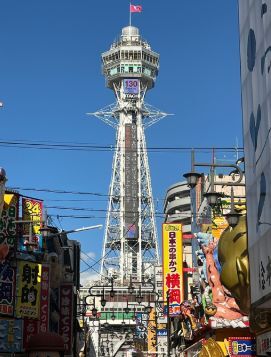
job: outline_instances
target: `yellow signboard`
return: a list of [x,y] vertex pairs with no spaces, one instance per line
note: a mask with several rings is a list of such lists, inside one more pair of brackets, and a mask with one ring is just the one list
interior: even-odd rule
[[23,317],[34,318],[34,319],[39,317],[40,305],[41,275],[41,271],[42,265],[26,261],[19,261],[18,264],[17,296],[16,311],[16,317]]
[[163,224],[163,291],[163,295],[165,302],[168,296],[168,307],[170,316],[175,316],[180,314],[180,305],[184,298],[183,295],[183,257],[182,234],[182,224],[167,224]]
[[[156,333],[157,327],[155,315],[155,310],[153,307],[149,315],[148,326],[148,348],[149,356],[152,356],[151,352],[152,353],[156,352],[157,341],[156,340]],[[155,354],[154,355],[155,357]]]

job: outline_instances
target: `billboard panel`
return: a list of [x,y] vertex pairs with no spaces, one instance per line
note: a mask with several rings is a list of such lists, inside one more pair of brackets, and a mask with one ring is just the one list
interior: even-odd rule
[[18,219],[19,202],[19,198],[18,194],[12,193],[8,193],[4,195],[4,205],[1,217],[0,218],[0,244],[5,243],[8,245],[9,250],[13,248],[15,244],[16,238],[16,225],[14,221]]
[[40,302],[41,280],[41,264],[38,264],[26,261],[19,261],[18,264],[17,294],[16,311],[16,317],[26,317],[34,319],[39,318],[40,310]]
[[[265,12],[262,2],[257,0],[245,1],[239,0],[240,51],[241,59],[242,100],[243,118],[243,126],[245,157],[246,187],[247,206],[248,240],[250,263],[251,300],[253,304],[271,293],[270,275],[266,272],[270,269],[270,255],[271,245],[270,241],[271,229],[270,211],[271,207],[271,163],[270,159],[271,145],[271,98],[270,94],[271,88],[270,66],[271,54],[271,34],[269,10]],[[269,8],[271,4],[265,5]]]
[[73,318],[73,284],[63,284],[60,288],[60,308],[59,331],[59,335],[63,337],[65,350],[65,355],[71,354],[72,348],[72,340]]
[[156,340],[156,334],[157,326],[155,314],[155,310],[153,307],[149,315],[148,326],[148,350],[150,354],[150,357],[152,352],[156,352],[157,341]]
[[164,301],[166,301],[168,293],[169,301],[169,316],[175,316],[180,314],[180,305],[184,298],[183,295],[183,262],[182,229],[182,224],[163,224],[163,293]]
[[40,233],[40,229],[42,226],[42,218],[43,202],[39,200],[26,198],[24,197],[22,200],[22,220],[28,222],[23,225],[23,234],[20,238],[19,249],[22,251],[29,251],[38,253],[43,250],[43,239]]
[[14,312],[14,300],[15,278],[15,268],[11,267],[9,263],[7,262],[3,262],[5,263],[0,264],[0,314],[3,315],[12,316]]
[[0,351],[2,356],[2,353],[11,353],[22,352],[22,348],[23,348],[22,344],[23,336],[22,319],[0,319],[0,332],[1,330],[0,339]]

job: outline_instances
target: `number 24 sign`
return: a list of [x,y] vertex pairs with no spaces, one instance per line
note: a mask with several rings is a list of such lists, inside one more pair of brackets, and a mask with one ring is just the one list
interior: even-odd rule
[[124,79],[123,82],[124,93],[127,94],[138,94],[139,92],[139,80],[137,79]]

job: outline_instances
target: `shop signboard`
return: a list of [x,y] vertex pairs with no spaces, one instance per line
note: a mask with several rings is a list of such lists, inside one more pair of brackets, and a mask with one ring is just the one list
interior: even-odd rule
[[262,356],[270,356],[271,350],[271,331],[268,331],[268,332],[258,335],[257,334],[256,340],[257,352],[257,356],[261,355]]
[[153,307],[149,315],[148,322],[148,327],[147,331],[148,335],[148,351],[150,351],[155,352],[156,350],[157,341],[156,340],[156,332],[157,326],[155,314],[155,310]]
[[143,339],[144,341],[147,337],[148,319],[148,314],[140,313],[136,313],[136,337],[139,339]]
[[20,247],[19,247],[21,251],[41,252],[43,249],[43,239],[40,233],[40,229],[42,226],[42,218],[43,202],[39,200],[26,198],[24,197],[22,200],[22,220],[28,222],[23,225],[23,234],[20,240]]
[[39,318],[40,310],[40,301],[41,279],[41,264],[25,261],[19,261],[18,264],[17,294],[16,311],[16,317],[24,317],[34,319]]
[[14,310],[14,300],[15,278],[15,269],[7,262],[3,262],[5,263],[0,264],[0,314],[3,315],[9,316],[13,316]]
[[59,334],[64,338],[65,355],[71,354],[72,348],[72,340],[73,318],[73,284],[62,284],[60,288],[60,309],[59,330]]
[[251,337],[229,337],[228,342],[229,340],[229,348],[230,356],[235,357],[241,356],[245,357],[256,356],[256,342],[255,338]]
[[158,329],[157,332],[157,336],[167,336],[167,329]]
[[49,266],[45,265],[42,265],[41,280],[41,290],[40,309],[39,330],[39,331],[44,333],[48,331],[48,327],[49,317],[48,318],[49,310],[49,298],[50,294],[49,283]]
[[176,316],[180,314],[180,303],[184,300],[183,295],[183,259],[182,232],[182,224],[169,224],[165,223],[167,224],[163,224],[163,298],[165,302],[168,296],[169,307],[168,305],[169,312],[169,316]]
[[37,320],[25,318],[23,320],[23,348],[24,350],[28,348],[29,344],[29,339],[30,341],[31,336],[36,335],[38,332],[38,320]]
[[15,222],[18,218],[19,202],[19,198],[18,194],[12,193],[6,193],[4,196],[4,204],[2,214],[0,217],[0,244],[6,244],[9,250],[13,249],[15,244],[16,238],[16,226]]
[[0,352],[13,353],[22,352],[22,347],[23,349],[22,342],[23,338],[22,319],[0,319]]

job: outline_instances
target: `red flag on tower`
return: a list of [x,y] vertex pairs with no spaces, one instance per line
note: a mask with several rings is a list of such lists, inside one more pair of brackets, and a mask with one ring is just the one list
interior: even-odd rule
[[142,6],[140,5],[134,5],[130,4],[130,11],[131,13],[140,12],[138,13],[142,12]]

